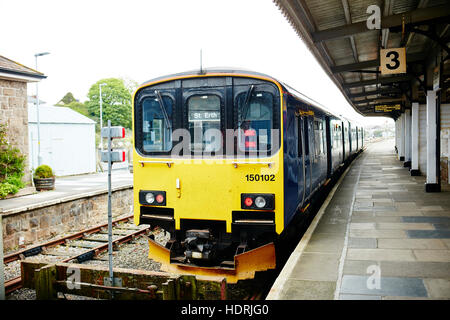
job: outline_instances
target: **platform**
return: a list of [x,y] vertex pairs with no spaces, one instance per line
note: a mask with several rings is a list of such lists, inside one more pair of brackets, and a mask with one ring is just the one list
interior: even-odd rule
[[[9,199],[0,200],[0,213],[11,213],[25,209],[32,209],[57,203],[68,200],[81,198],[98,194],[103,193],[108,189],[108,172],[102,173],[85,174],[76,176],[60,177],[55,178],[55,189],[51,190]],[[133,175],[126,169],[112,170],[112,186],[113,190],[128,187],[132,187],[133,183]]]
[[332,191],[281,272],[267,296],[267,300],[338,299],[450,299],[450,186],[442,184],[442,193],[428,193],[424,192],[425,176],[412,177],[401,161],[397,160],[393,139],[370,144],[365,151],[358,156]]

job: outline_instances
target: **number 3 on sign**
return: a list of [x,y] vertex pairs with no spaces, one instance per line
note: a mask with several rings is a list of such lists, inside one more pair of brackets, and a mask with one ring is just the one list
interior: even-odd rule
[[404,47],[400,48],[380,49],[380,70],[382,75],[389,74],[406,73],[406,51]]

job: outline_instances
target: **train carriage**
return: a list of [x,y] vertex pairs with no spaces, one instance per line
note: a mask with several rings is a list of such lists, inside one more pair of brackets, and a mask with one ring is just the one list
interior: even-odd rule
[[293,219],[327,180],[334,175],[350,155],[350,142],[353,138],[356,152],[356,138],[349,134],[349,123],[288,86],[267,75],[254,72],[230,69],[187,72],[154,79],[140,86],[133,96],[134,155],[133,159],[135,224],[146,223],[163,228],[170,233],[170,239],[165,247],[150,239],[149,257],[163,263],[163,269],[180,273],[213,274],[225,274],[230,282],[252,277],[254,272],[274,268],[276,263],[275,243]]

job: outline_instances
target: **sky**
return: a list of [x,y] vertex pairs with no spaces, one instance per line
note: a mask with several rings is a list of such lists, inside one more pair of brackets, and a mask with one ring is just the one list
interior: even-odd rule
[[[163,1],[157,0],[75,0],[56,1],[48,0],[0,0],[0,27],[1,33],[0,54],[8,58],[32,68],[36,67],[34,54],[44,52],[51,54],[38,58],[38,70],[48,77],[39,83],[39,98],[50,104],[55,104],[68,92],[72,92],[77,100],[86,101],[89,87],[100,79],[114,77],[134,80],[139,84],[156,77],[199,68],[201,49],[203,68],[214,67],[234,67],[252,70],[268,74],[282,81],[337,113],[367,124],[384,123],[387,118],[364,118],[353,110],[337,87],[329,78],[273,2],[269,0],[167,0]],[[28,95],[35,95],[35,84],[28,85]]]

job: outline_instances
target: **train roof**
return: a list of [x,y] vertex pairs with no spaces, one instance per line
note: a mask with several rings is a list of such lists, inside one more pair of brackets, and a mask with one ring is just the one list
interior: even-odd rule
[[183,72],[166,75],[155,78],[145,82],[141,85],[149,84],[149,83],[161,81],[167,79],[182,77],[186,77],[198,75],[219,74],[223,73],[224,74],[230,74],[245,75],[263,77],[268,78],[274,81],[281,83],[280,81],[269,75],[263,73],[252,71],[247,69],[235,68],[218,67],[212,68],[191,70]]
[[278,83],[282,86],[283,90],[287,92],[297,99],[301,100],[319,109],[325,113],[347,121],[354,122],[347,119],[340,115],[338,115],[318,102],[311,98],[301,93],[295,89],[283,82],[267,74],[262,73],[246,69],[238,68],[217,67],[215,68],[197,69],[188,71],[161,76],[144,82],[141,86],[143,86],[150,83],[162,81],[172,79],[170,78],[187,77],[197,75],[220,74],[220,73],[227,74],[245,75],[261,77],[267,78]]

